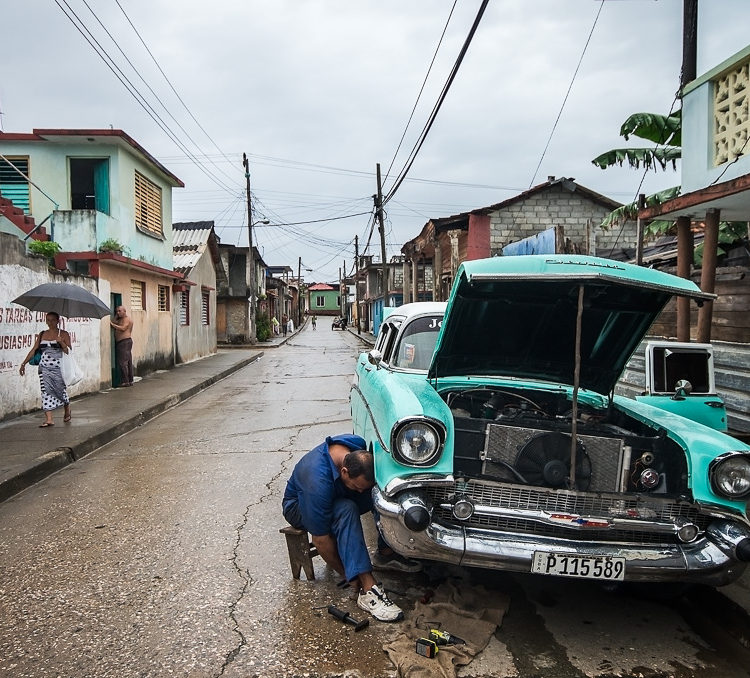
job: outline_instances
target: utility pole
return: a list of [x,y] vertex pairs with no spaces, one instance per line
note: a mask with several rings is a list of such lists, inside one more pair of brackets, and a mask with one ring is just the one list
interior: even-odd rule
[[347,324],[349,324],[349,320],[347,310],[347,303],[349,300],[349,289],[346,283],[346,259],[344,259],[344,276],[341,280],[341,306],[343,310],[342,317],[346,319]]
[[[698,0],[683,0],[683,42],[682,65],[680,77],[680,90],[681,96],[685,87],[696,78],[697,66],[697,28]],[[677,222],[677,275],[689,280],[694,250],[693,235],[691,229],[691,219],[687,217],[678,217]],[[688,298],[678,296],[676,310],[676,333],[679,341],[690,341],[690,303]]]
[[355,279],[354,277],[355,285],[355,303],[357,323],[357,330],[358,334],[361,334],[360,312],[359,299],[359,259],[358,240],[358,236],[355,234]]
[[639,213],[645,208],[645,194],[639,194],[637,202],[637,214],[638,214],[636,226],[636,263],[639,267],[643,265],[643,253],[644,245],[643,241],[644,233],[644,223]]
[[298,259],[298,308],[297,327],[299,328],[302,323],[302,308],[301,297],[302,293],[301,272],[301,255]]
[[256,279],[255,260],[253,251],[252,214],[250,182],[249,163],[246,155],[243,151],[243,166],[245,170],[246,183],[247,203],[249,246],[250,273],[249,288],[249,343],[256,344]]
[[387,266],[385,241],[384,224],[382,201],[382,191],[380,163],[377,163],[377,194],[375,197],[375,204],[379,226],[379,230],[381,245],[382,268],[383,268],[382,276],[383,292],[383,307],[388,306],[388,289]]

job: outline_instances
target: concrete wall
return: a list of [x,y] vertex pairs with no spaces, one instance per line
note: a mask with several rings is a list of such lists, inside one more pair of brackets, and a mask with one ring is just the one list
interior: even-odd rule
[[471,214],[469,217],[469,227],[467,236],[466,251],[466,260],[474,260],[486,258],[491,256],[490,244],[491,221],[489,215],[483,215]]
[[[747,151],[734,162],[730,161],[714,167],[714,137],[715,127],[724,125],[715,122],[713,102],[715,83],[728,73],[736,70],[750,58],[750,45],[740,52],[689,84],[685,91],[682,106],[682,152],[681,169],[683,194],[701,189],[711,184],[721,176],[722,183],[750,173],[750,155]],[[748,115],[746,94],[748,81],[747,67],[739,69],[735,86],[744,102],[744,107],[737,108],[738,118],[743,116],[746,124]],[[736,141],[739,146],[743,140],[740,135]],[[740,118],[737,122],[744,122]]]
[[[78,142],[54,143],[41,141],[4,141],[0,150],[5,154],[28,156],[30,176],[35,183],[43,187],[47,197],[34,186],[30,187],[31,213],[38,224],[55,210],[71,210],[69,170],[68,158],[109,158],[110,218],[96,218],[96,244],[92,248],[90,228],[81,234],[74,224],[62,219],[48,228],[66,251],[77,251],[76,246],[88,252],[110,237],[126,246],[125,255],[168,269],[172,267],[172,210],[171,187],[153,167],[139,157],[114,144],[99,143],[87,145],[84,139]],[[144,234],[135,228],[135,174],[136,170],[162,189],[162,215],[163,239]]]
[[[602,230],[599,225],[611,210],[592,201],[582,194],[568,191],[558,184],[490,214],[490,248],[493,255],[499,253],[506,244],[528,237],[557,225],[562,226],[565,237],[578,246],[581,252],[607,257],[614,248],[635,247],[635,222],[627,222],[624,229]],[[594,251],[590,251],[589,244],[594,241]]]
[[248,327],[249,307],[248,303],[245,299],[237,297],[223,297],[219,302],[222,307],[222,311],[224,319],[224,331],[218,335],[218,339],[223,342],[232,343],[244,343],[249,340],[248,333]]
[[[179,325],[179,313],[174,313],[176,345],[175,356],[175,362],[180,363],[187,362],[216,353],[217,349],[217,323],[216,280],[215,271],[210,253],[207,249],[190,272],[188,280],[197,284],[190,288],[190,324],[186,326]],[[202,288],[211,288],[206,290],[209,294],[208,325],[204,325],[202,321]]]
[[[108,303],[109,291],[105,281],[101,281],[98,288],[96,280],[81,276],[63,276],[50,272],[45,258],[25,255],[23,242],[11,235],[0,233],[0,421],[41,407],[37,368],[28,365],[24,378],[19,375],[18,370],[40,331],[47,329],[44,312],[32,312],[19,305],[11,303],[11,300],[37,285],[49,282],[67,282],[82,286]],[[74,319],[61,318],[61,326],[71,334],[74,355],[84,375],[84,379],[69,389],[69,395],[74,396],[99,390],[101,386],[101,338],[108,320],[78,318]]]
[[[112,306],[109,293],[122,295],[122,303],[133,322],[133,358],[134,370],[137,375],[142,375],[158,369],[167,369],[174,366],[174,343],[172,317],[173,311],[158,311],[158,285],[168,286],[171,294],[172,279],[141,269],[131,269],[103,260],[100,265],[101,281],[107,280],[111,284],[104,302]],[[107,324],[102,327],[103,350],[106,357],[102,365],[102,381],[107,382],[111,380],[113,331]],[[131,306],[131,280],[145,282],[145,310],[133,310]]]

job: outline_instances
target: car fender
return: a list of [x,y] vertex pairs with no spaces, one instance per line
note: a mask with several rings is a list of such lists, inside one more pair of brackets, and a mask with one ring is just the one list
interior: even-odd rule
[[623,396],[615,396],[614,402],[617,407],[644,423],[661,428],[666,431],[669,438],[675,442],[684,450],[690,450],[686,457],[689,476],[688,483],[697,501],[722,505],[737,510],[746,515],[746,500],[733,501],[716,495],[710,488],[708,470],[709,464],[720,454],[731,451],[750,452],[750,446],[730,436],[712,428],[663,409],[655,407],[643,401],[636,401]]
[[[395,372],[386,366],[375,367],[364,363],[361,355],[357,367],[357,377],[350,393],[350,401],[355,434],[364,437],[375,456],[375,470],[377,483],[382,487],[395,477],[401,477],[414,473],[451,473],[453,464],[453,421],[448,407],[427,380],[424,374],[401,372]],[[395,425],[411,417],[424,417],[439,422],[445,431],[442,454],[437,463],[429,467],[412,466],[396,461],[391,454],[391,435]]]

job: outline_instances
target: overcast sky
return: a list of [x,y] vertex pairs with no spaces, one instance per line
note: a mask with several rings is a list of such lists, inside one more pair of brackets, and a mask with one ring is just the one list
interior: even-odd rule
[[[482,0],[458,0],[398,156],[393,159],[454,4],[452,0],[29,0],[3,4],[3,58],[0,62],[0,124],[4,132],[29,132],[34,128],[114,128],[124,130],[184,181],[186,188],[173,191],[175,221],[214,220],[221,242],[247,244],[247,213],[242,152],[249,154],[254,218],[272,222],[254,227],[255,240],[267,264],[297,267],[301,257],[306,281],[337,280],[340,267],[352,268],[355,235],[363,251],[370,235],[376,164],[380,162],[387,194],[425,125],[478,12]],[[622,167],[601,171],[589,161],[609,148],[639,144],[619,138],[620,124],[634,111],[667,113],[675,103],[682,57],[682,0],[491,0],[440,112],[406,179],[387,206],[386,228],[389,258],[430,220],[503,201],[552,175],[573,177],[584,186],[624,203],[635,199],[644,172]],[[747,0],[699,0],[698,75],[748,45]],[[145,112],[60,8],[78,16],[164,122],[161,126]],[[640,191],[649,193],[681,183],[678,172],[648,173]],[[381,258],[377,228],[368,250]]]

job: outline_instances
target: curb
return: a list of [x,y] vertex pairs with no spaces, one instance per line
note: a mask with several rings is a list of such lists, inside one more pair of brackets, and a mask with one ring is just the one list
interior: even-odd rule
[[42,455],[35,465],[23,471],[16,476],[0,483],[0,502],[4,501],[57,471],[72,463],[75,459],[71,448],[58,448]]
[[115,423],[111,427],[91,436],[74,447],[57,448],[41,455],[31,467],[0,483],[0,502],[3,502],[68,465],[82,458],[126,433],[140,426],[235,372],[263,357],[264,353],[260,352],[252,356],[240,361],[219,373],[213,375],[181,392],[171,394],[159,402],[129,418]]

